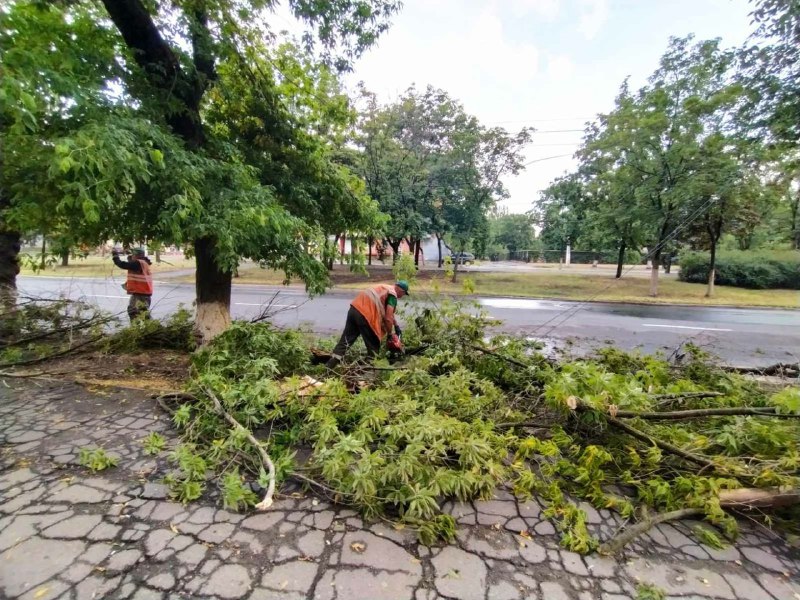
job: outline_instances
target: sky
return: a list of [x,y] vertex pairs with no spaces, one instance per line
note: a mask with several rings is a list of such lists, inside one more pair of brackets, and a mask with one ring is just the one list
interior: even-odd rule
[[577,150],[585,123],[598,114],[610,110],[621,83],[629,76],[633,90],[641,86],[655,69],[672,36],[695,35],[697,39],[721,38],[724,46],[739,46],[752,31],[749,15],[751,8],[747,0],[405,0],[403,10],[395,16],[391,27],[355,65],[345,82],[354,90],[360,80],[386,104],[396,100],[412,83],[422,90],[429,84],[445,90],[488,126],[503,126],[511,132],[524,126],[537,128],[531,145],[526,149],[526,161],[533,161],[521,175],[504,179],[511,198],[502,203],[511,212],[527,212],[551,181],[576,167],[572,154]]

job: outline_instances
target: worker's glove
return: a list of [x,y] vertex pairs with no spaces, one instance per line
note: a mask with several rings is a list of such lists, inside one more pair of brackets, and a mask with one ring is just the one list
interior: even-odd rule
[[402,337],[402,332],[400,326],[397,324],[395,324],[395,333],[398,338]]
[[387,347],[389,351],[396,352],[403,352],[404,348],[402,343],[400,339],[397,334],[393,334],[388,337],[387,342]]

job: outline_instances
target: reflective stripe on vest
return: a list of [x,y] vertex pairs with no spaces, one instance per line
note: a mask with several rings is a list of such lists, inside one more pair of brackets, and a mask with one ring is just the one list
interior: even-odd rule
[[129,270],[127,274],[126,291],[130,294],[153,295],[153,282],[150,267],[145,260],[136,259],[142,268],[142,273],[135,273]]
[[396,292],[393,285],[379,284],[363,291],[357,296],[351,304],[366,320],[378,338],[382,339],[386,332],[384,330],[384,322],[386,314],[386,303],[389,295],[396,297]]

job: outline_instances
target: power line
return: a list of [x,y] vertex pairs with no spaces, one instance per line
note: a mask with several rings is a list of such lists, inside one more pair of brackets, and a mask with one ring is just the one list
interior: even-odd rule
[[574,154],[562,154],[560,155],[556,155],[532,160],[523,164],[522,166],[526,166],[535,163],[555,159],[565,157],[572,157]]

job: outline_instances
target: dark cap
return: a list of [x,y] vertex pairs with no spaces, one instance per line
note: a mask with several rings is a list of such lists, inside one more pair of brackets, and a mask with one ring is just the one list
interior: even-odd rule
[[407,281],[405,280],[398,280],[395,285],[400,288],[404,291],[406,295],[410,295],[409,290],[409,285]]

